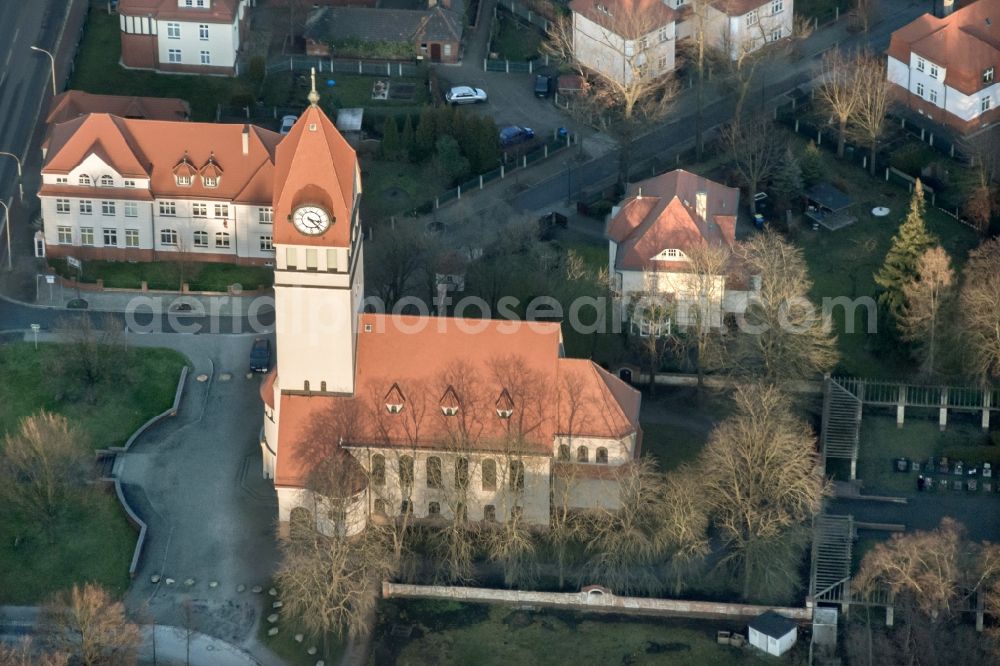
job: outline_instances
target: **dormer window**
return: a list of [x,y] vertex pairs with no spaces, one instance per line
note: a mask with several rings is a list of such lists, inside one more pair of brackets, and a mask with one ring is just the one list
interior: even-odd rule
[[191,176],[185,176],[177,175],[176,178],[176,182],[178,186],[191,186]]
[[197,172],[197,171],[190,161],[186,150],[181,160],[174,166],[172,171],[177,185],[183,187],[190,187]]
[[101,187],[107,187],[109,188],[114,186],[114,181],[112,176],[108,175],[102,175],[99,182]]
[[985,85],[993,82],[995,77],[995,67],[990,67],[985,69],[982,76],[982,81]]
[[687,260],[686,255],[681,250],[674,248],[667,248],[653,258],[657,260],[671,260],[680,261]]
[[439,402],[442,413],[446,416],[453,416],[457,415],[460,406],[458,397],[452,386],[449,386]]
[[89,175],[83,174],[78,177],[78,184],[81,186],[92,186],[92,181]]
[[206,188],[214,188],[218,186],[218,178],[212,177],[203,177],[203,183]]
[[209,188],[217,188],[223,171],[215,160],[214,152],[210,154],[209,158],[199,171],[204,187]]
[[405,398],[398,385],[394,383],[385,396],[385,405],[388,413],[393,414],[398,414],[403,410],[405,403]]
[[510,419],[513,414],[514,408],[514,404],[507,390],[503,389],[496,403],[496,411],[499,418],[504,419]]

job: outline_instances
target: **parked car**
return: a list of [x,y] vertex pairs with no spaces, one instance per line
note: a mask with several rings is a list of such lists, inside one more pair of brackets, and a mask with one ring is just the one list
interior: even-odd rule
[[513,125],[502,128],[499,133],[500,145],[506,147],[516,145],[532,139],[535,135],[534,131],[530,128]]
[[298,118],[297,116],[293,115],[284,115],[281,122],[280,133],[282,136],[287,135],[291,130]]
[[487,95],[484,90],[467,86],[458,86],[450,89],[445,95],[446,101],[452,105],[463,104],[479,103],[487,101]]
[[534,88],[534,93],[537,98],[546,98],[551,94],[554,81],[552,77],[541,75],[537,75],[535,79]]
[[250,354],[250,360],[249,367],[252,372],[268,373],[271,368],[271,356],[272,356],[270,339],[264,338],[256,338],[253,343]]

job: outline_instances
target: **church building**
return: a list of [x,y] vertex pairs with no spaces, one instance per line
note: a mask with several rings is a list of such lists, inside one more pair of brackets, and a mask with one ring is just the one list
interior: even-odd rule
[[315,519],[325,533],[339,528],[349,534],[360,532],[369,520],[386,520],[408,512],[416,518],[459,516],[469,520],[505,521],[515,516],[537,525],[547,525],[554,500],[576,508],[617,506],[616,470],[638,456],[641,444],[640,393],[590,361],[564,358],[560,324],[368,313],[364,311],[364,244],[358,215],[362,186],[356,154],[317,104],[319,96],[312,90],[309,106],[276,149],[273,188],[277,364],[260,386],[265,414],[261,440],[264,476],[273,480],[279,503],[279,524],[284,531],[296,510]]

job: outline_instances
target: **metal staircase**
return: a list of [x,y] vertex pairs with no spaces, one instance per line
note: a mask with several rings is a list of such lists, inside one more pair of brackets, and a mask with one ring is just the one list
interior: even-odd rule
[[850,472],[850,479],[855,480],[862,413],[862,402],[858,397],[835,380],[829,377],[824,380],[823,392],[824,396],[822,415],[821,444],[824,472],[828,458],[847,459],[851,461]]
[[835,515],[821,514],[816,517],[813,533],[813,541],[811,562],[810,595],[814,602],[840,603],[850,597],[849,583],[851,575],[852,553],[854,534],[853,518],[849,515]]

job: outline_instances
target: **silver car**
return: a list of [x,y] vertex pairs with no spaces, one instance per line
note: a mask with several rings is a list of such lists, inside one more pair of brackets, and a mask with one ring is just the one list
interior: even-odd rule
[[468,104],[486,102],[487,98],[486,92],[482,89],[465,86],[452,87],[445,95],[446,101],[452,105],[461,104]]

